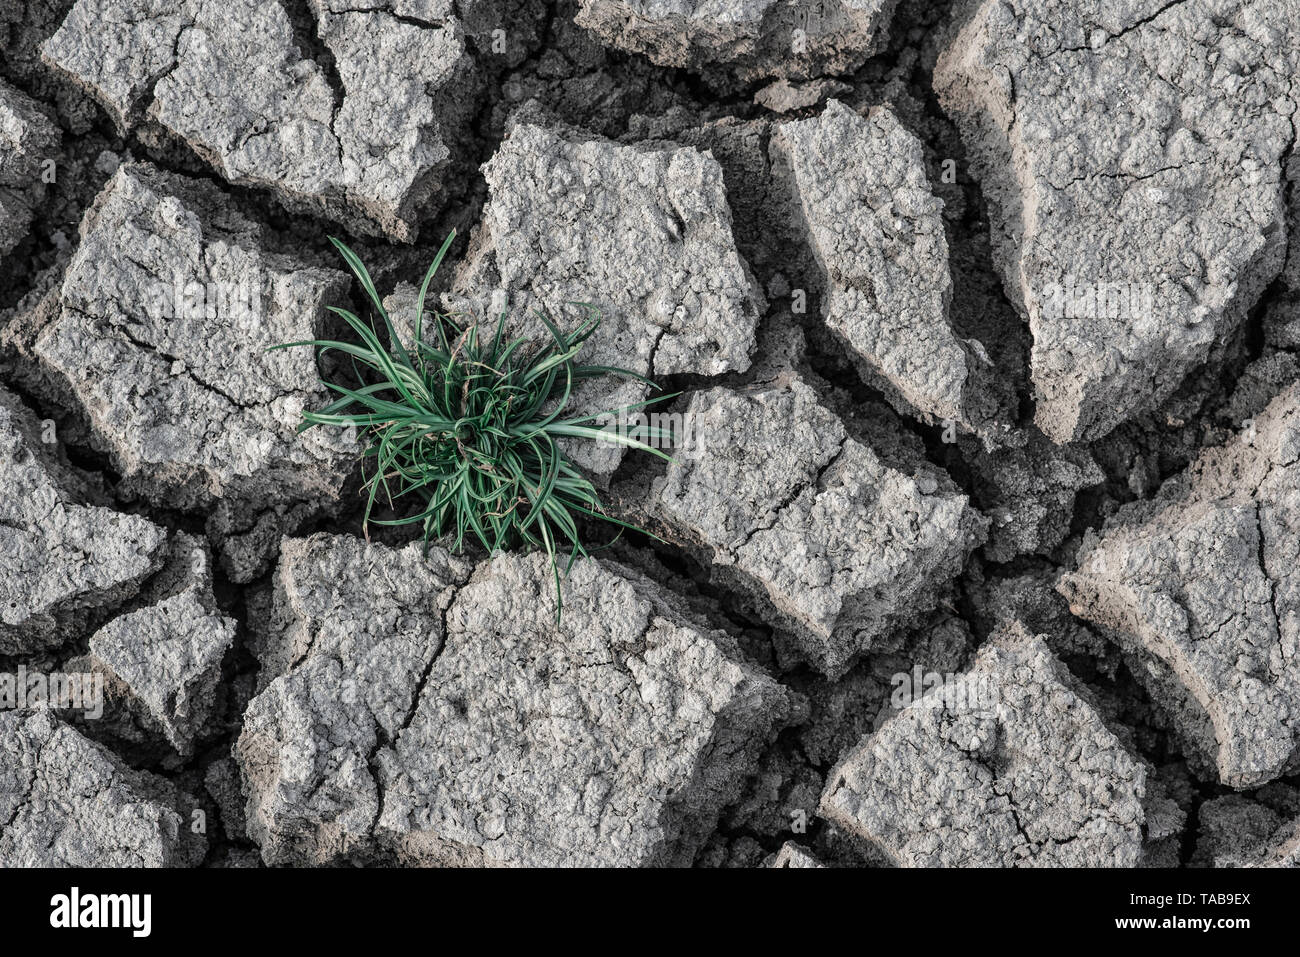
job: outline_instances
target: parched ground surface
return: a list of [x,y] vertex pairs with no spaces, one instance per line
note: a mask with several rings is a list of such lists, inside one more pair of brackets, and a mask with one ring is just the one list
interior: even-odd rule
[[[1295,866],[1300,860],[1300,440],[1300,7],[1289,0],[869,0],[647,4],[598,0],[0,0],[0,866],[95,864],[130,866]],[[571,570],[561,620],[542,557],[453,552],[362,525],[356,433],[294,430],[327,395],[310,350],[266,351],[273,344],[339,332],[328,306],[364,306],[327,239],[342,236],[370,266],[399,326],[412,332],[417,281],[451,228],[459,237],[432,293],[445,308],[482,316],[509,307],[514,330],[541,334],[534,309],[573,325],[588,302],[605,316],[587,358],[632,369],[680,395],[666,408],[695,440],[669,464],[604,443],[573,450],[616,514],[645,527]],[[588,412],[647,398],[644,382],[594,379],[573,397]]]

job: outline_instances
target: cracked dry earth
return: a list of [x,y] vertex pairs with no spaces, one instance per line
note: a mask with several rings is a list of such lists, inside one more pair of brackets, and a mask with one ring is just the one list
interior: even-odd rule
[[[1290,0],[675,0],[0,0],[0,865],[1238,866],[1300,863],[1300,302],[1299,6]],[[417,279],[450,229],[460,234],[436,292],[445,308],[575,317],[567,302],[594,302],[606,317],[586,355],[654,377],[701,441],[670,464],[605,443],[573,450],[615,514],[646,527],[572,569],[561,622],[541,555],[455,553],[361,526],[357,435],[294,427],[326,394],[311,350],[264,351],[270,344],[338,333],[326,306],[363,303],[326,239],[341,235],[361,253],[399,320],[412,322]],[[588,411],[642,400],[638,380],[595,380],[574,397]],[[58,675],[102,690],[95,709],[53,695]]]

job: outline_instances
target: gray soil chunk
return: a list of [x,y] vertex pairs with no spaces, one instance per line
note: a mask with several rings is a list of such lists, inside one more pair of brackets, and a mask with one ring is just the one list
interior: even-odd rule
[[756,765],[761,750],[791,715],[794,696],[730,650],[726,636],[685,619],[654,583],[629,569],[599,560],[582,561],[564,581],[563,619],[557,625],[553,583],[544,555],[501,556],[482,568],[458,596],[449,614],[446,648],[435,663],[411,724],[380,759],[385,799],[378,827],[406,860],[422,863],[498,863],[537,866],[688,865]]
[[830,96],[840,96],[852,91],[850,86],[837,80],[826,79],[810,81],[806,83],[792,83],[788,80],[781,79],[764,87],[754,95],[754,103],[776,113],[790,113],[811,108]]
[[1210,759],[1222,783],[1241,789],[1266,782],[1292,768],[1300,722],[1300,582],[1293,572],[1300,560],[1300,385],[1294,385],[1279,396],[1230,443],[1204,452],[1185,473],[1167,482],[1154,500],[1125,506],[1098,535],[1087,535],[1078,555],[1078,570],[1063,575],[1059,587],[1076,615],[1105,628],[1122,647],[1142,663],[1134,673],[1149,686],[1153,697],[1180,720],[1186,744]]
[[59,30],[43,45],[42,59],[95,96],[121,129],[135,125],[150,100],[154,83],[176,67],[177,44],[183,32],[195,22],[194,6],[191,0],[80,0],[71,9]]
[[191,833],[190,816],[195,801],[158,776],[128,768],[104,749],[45,711],[0,711],[0,867],[175,867],[197,865],[206,851],[204,839]]
[[1093,456],[1084,447],[1055,445],[1032,427],[1023,446],[1002,448],[989,452],[973,441],[962,444],[973,473],[972,486],[975,501],[990,520],[989,539],[982,551],[994,562],[1008,562],[1020,555],[1049,553],[1067,537],[1074,515],[1076,496],[1079,491],[1101,484],[1106,478]]
[[183,756],[192,752],[195,739],[203,733],[211,716],[224,657],[235,637],[236,622],[217,613],[212,592],[211,557],[205,545],[194,537],[181,534],[174,561],[183,564],[186,580],[169,597],[114,619],[91,636],[89,648],[95,662],[129,690],[129,694],[146,713],[150,722],[160,727],[168,742]]
[[792,707],[792,695],[728,651],[725,636],[702,629],[669,607],[649,580],[613,564],[586,560],[565,579],[563,623],[557,626],[553,579],[544,556],[502,556],[482,567],[466,585],[467,568],[435,547],[427,561],[416,544],[399,552],[340,537],[287,541],[263,653],[265,688],[250,705],[236,750],[248,796],[248,828],[268,863],[318,863],[386,858],[421,864],[688,864]]
[[417,543],[398,551],[345,536],[318,535],[308,539],[285,539],[275,576],[272,608],[259,641],[259,692],[249,705],[235,751],[244,782],[248,836],[259,844],[268,865],[327,865],[374,851],[372,828],[380,810],[380,795],[372,765],[373,755],[409,721],[425,677],[444,640],[443,618],[457,584],[468,578],[470,567],[435,547],[426,559]]
[[[580,134],[523,124],[516,126],[484,170],[491,195],[481,224],[457,276],[452,305],[492,318],[505,308],[522,323],[514,332],[544,342],[549,334],[531,313],[540,308],[561,328],[571,329],[588,315],[573,303],[589,304],[601,312],[602,324],[583,352],[584,363],[620,366],[646,376],[686,373],[715,375],[749,368],[758,319],[765,305],[745,262],[736,250],[721,168],[709,153],[690,148],[638,148]],[[584,384],[573,397],[578,414],[599,412],[642,401],[650,392],[642,381],[604,377]],[[608,442],[573,449],[573,459],[599,476],[612,473],[623,456],[623,446]]]
[[[463,144],[477,89],[477,74],[455,17],[436,24],[399,16],[381,6],[349,5],[312,0],[317,22],[304,28],[317,37],[300,38],[285,6],[277,0],[79,0],[59,31],[43,46],[44,59],[95,95],[125,129],[147,118],[181,139],[231,183],[269,188],[288,210],[331,217],[356,231],[410,242],[415,236],[420,209],[441,193],[443,176]],[[329,69],[306,48],[318,44],[327,50]]]
[[61,132],[33,100],[0,79],[0,256],[7,254],[23,239],[45,194],[49,178],[46,163],[57,161],[61,140]]
[[958,123],[991,210],[994,257],[1009,295],[1028,319],[1034,339],[1031,359],[1039,428],[1056,442],[1098,438],[1136,414],[1155,408],[1234,331],[1283,263],[1286,244],[1283,168],[1294,141],[1295,78],[1300,68],[1300,8],[1287,0],[1147,0],[1101,7],[1067,0],[983,1],[972,11],[939,59],[933,83],[943,105]]
[[160,568],[166,546],[166,532],[145,519],[91,504],[81,482],[41,438],[52,435],[53,422],[44,425],[11,394],[0,386],[0,558],[0,654],[22,653],[62,644],[82,626],[87,611],[110,608],[136,593],[141,582]]
[[876,847],[901,866],[1135,866],[1141,857],[1147,770],[1124,749],[1040,638],[1016,624],[1003,629],[983,646],[972,669],[911,705],[845,755],[833,771],[821,803],[821,814],[846,832]]
[[914,621],[939,601],[942,587],[962,570],[967,554],[984,540],[987,523],[939,468],[925,465],[912,472],[900,471],[848,432],[801,379],[791,375],[741,390],[718,388],[694,394],[687,413],[698,447],[678,455],[652,490],[649,511],[678,537],[708,553],[720,577],[761,598],[792,640],[798,655],[824,673],[836,678],[883,636]]
[[327,399],[311,348],[267,352],[268,346],[318,337],[325,306],[342,295],[347,279],[338,271],[309,265],[263,247],[261,229],[232,211],[216,187],[131,163],[119,169],[100,194],[81,224],[82,239],[57,292],[43,306],[43,324],[29,330],[28,348],[55,395],[82,411],[97,446],[110,455],[122,478],[119,491],[157,505],[188,510],[211,509],[219,499],[227,520],[278,506],[305,503],[323,507],[335,502],[356,453],[355,431],[319,430],[297,435],[302,409],[320,407]]
[[807,0],[733,0],[721,4],[690,0],[582,0],[574,22],[596,34],[608,46],[645,55],[657,64],[701,71],[710,67],[726,67],[745,81],[772,76],[802,79],[821,75],[851,72],[884,46],[897,0],[833,0],[827,4]]
[[868,379],[929,420],[951,420],[972,428],[968,392],[988,358],[979,342],[957,338],[948,319],[952,292],[941,200],[934,196],[927,180],[921,142],[906,130],[889,107],[877,107],[864,117],[833,99],[819,116],[781,124],[771,142],[776,175],[787,180],[792,219],[801,224],[828,284],[822,297],[824,318]]
[[1227,868],[1250,867],[1300,867],[1300,816],[1289,820],[1267,804],[1241,795],[1226,795],[1205,801],[1199,808],[1198,835],[1193,863],[1200,865]]

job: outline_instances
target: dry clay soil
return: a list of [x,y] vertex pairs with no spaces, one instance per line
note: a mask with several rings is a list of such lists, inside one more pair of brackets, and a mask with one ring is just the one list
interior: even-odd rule
[[[0,0],[0,866],[81,865],[1288,866],[1300,862],[1300,162],[1300,4],[1284,0]],[[605,441],[570,448],[614,515],[642,526],[570,570],[561,619],[544,557],[422,546],[401,531],[365,527],[356,429],[295,431],[343,369],[275,343],[339,334],[329,306],[367,307],[327,237],[342,237],[369,265],[399,329],[414,335],[415,284],[450,230],[458,235],[431,294],[443,309],[483,317],[507,308],[514,333],[543,336],[536,309],[571,327],[589,302],[604,316],[584,358],[633,369],[677,396],[661,408],[687,437],[670,464]],[[587,412],[643,401],[653,390],[637,378],[587,381],[572,400]]]

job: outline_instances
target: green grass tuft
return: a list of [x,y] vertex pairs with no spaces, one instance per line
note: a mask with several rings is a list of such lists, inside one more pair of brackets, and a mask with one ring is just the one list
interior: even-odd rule
[[[338,239],[330,239],[357,278],[383,325],[383,333],[345,308],[330,308],[355,332],[358,342],[315,340],[282,344],[273,349],[307,346],[348,356],[357,379],[352,385],[324,382],[339,398],[317,411],[305,411],[300,429],[356,426],[367,444],[363,453],[365,526],[422,524],[425,544],[453,535],[452,550],[461,552],[469,535],[490,551],[544,549],[549,556],[557,590],[557,618],[561,610],[560,555],[567,552],[566,574],[576,557],[588,555],[578,531],[581,519],[596,519],[621,528],[638,528],[606,514],[594,485],[566,456],[558,440],[613,441],[669,459],[663,452],[635,438],[592,426],[601,416],[630,411],[672,398],[667,395],[600,413],[564,417],[575,386],[583,380],[609,374],[651,381],[622,368],[579,364],[576,355],[601,322],[597,309],[581,303],[587,317],[572,333],[564,334],[544,314],[536,313],[550,337],[542,343],[503,338],[508,313],[500,314],[491,335],[484,335],[479,324],[429,310],[437,334],[424,342],[425,300],[429,285],[456,235],[453,230],[435,257],[419,290],[412,343],[403,343],[359,257]],[[409,516],[384,522],[370,518],[378,496],[394,509],[414,500]],[[660,429],[640,429],[647,439],[663,437]]]

